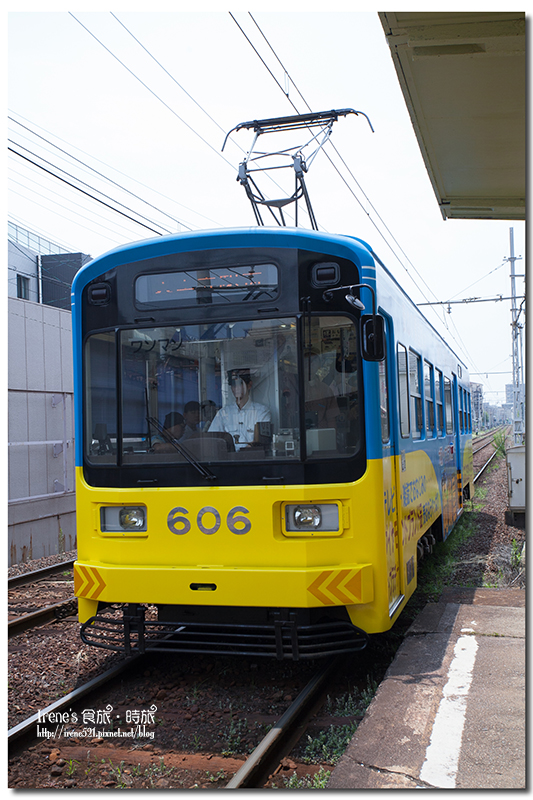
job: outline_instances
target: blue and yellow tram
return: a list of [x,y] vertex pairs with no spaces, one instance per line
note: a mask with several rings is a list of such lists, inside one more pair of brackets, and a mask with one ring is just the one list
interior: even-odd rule
[[180,234],[120,247],[84,266],[73,284],[78,555],[74,570],[83,641],[111,649],[263,654],[299,660],[363,647],[367,634],[389,630],[416,587],[418,558],[450,533],[473,486],[470,392],[467,369],[431,326],[366,243],[355,238],[290,228],[244,228]]

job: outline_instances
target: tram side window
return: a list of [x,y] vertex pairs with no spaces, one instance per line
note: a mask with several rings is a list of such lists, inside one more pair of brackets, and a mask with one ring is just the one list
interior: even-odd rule
[[444,436],[444,422],[443,399],[443,376],[441,370],[436,370],[435,392],[436,396],[437,424],[437,428],[438,436]]
[[385,359],[379,363],[379,380],[380,402],[381,431],[382,443],[387,443],[390,439],[390,422],[389,409],[388,386],[387,364],[387,360]]
[[471,415],[471,396],[470,392],[467,392],[467,404],[468,426],[468,432],[472,432]]
[[461,387],[459,387],[459,424],[460,432],[463,433],[465,432],[465,412],[464,393],[464,389]]
[[428,438],[434,438],[434,433],[435,422],[434,413],[433,386],[433,367],[429,362],[425,361],[424,364],[424,391],[426,406],[426,434]]
[[410,426],[409,425],[409,398],[408,373],[407,350],[402,344],[398,343],[397,350],[398,374],[399,400],[400,428],[401,436],[405,438],[409,437]]
[[113,332],[95,334],[89,337],[85,346],[85,452],[89,461],[96,464],[116,464],[117,452],[116,355],[115,336]]
[[413,438],[420,438],[422,434],[423,422],[421,383],[420,371],[421,365],[421,360],[420,356],[410,350],[409,353],[409,379],[411,403],[412,433]]
[[451,383],[450,378],[444,377],[444,386],[445,408],[446,434],[453,433],[454,428],[453,421],[453,413],[452,396]]

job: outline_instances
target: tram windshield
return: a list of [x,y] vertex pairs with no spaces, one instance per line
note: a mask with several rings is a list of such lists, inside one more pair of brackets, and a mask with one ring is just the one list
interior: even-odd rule
[[357,453],[361,441],[357,360],[358,344],[354,321],[344,316],[311,316],[302,321],[301,343],[296,318],[210,323],[121,330],[118,334],[118,348],[114,332],[96,333],[87,339],[85,365],[86,399],[86,457],[93,464],[123,464],[245,461],[249,460],[345,458]]

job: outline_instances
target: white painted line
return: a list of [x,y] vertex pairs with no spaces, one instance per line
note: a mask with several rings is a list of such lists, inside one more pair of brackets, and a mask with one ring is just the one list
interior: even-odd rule
[[448,674],[448,680],[443,690],[443,695],[435,719],[429,745],[426,752],[426,758],[421,770],[420,778],[431,785],[441,788],[455,788],[459,756],[466,711],[467,697],[472,680],[472,675],[478,647],[475,636],[465,635],[459,638],[454,649],[454,656]]

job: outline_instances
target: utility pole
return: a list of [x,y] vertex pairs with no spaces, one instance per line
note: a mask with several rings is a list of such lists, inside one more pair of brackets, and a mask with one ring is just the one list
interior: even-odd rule
[[509,260],[511,265],[511,285],[512,305],[511,309],[512,315],[512,355],[513,377],[513,444],[517,446],[525,443],[524,408],[524,402],[522,386],[524,382],[521,364],[521,326],[518,321],[520,313],[517,307],[515,263],[520,257],[514,257],[514,229],[510,228],[510,256]]

